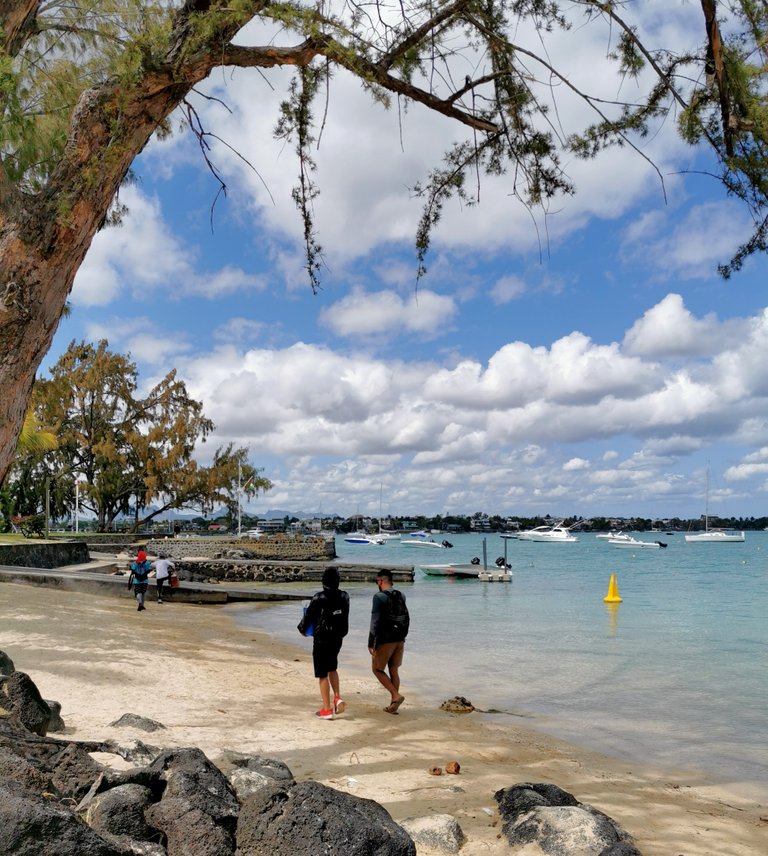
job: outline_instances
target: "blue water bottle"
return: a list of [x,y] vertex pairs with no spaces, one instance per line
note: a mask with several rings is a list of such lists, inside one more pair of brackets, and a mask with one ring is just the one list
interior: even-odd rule
[[[310,637],[314,635],[314,624],[311,624],[305,627],[304,635]],[[310,601],[306,600],[302,602],[303,614],[306,615],[306,614]]]

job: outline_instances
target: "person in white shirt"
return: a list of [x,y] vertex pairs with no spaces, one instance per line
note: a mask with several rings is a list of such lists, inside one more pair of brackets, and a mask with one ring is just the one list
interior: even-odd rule
[[162,594],[164,586],[169,577],[171,569],[175,567],[173,563],[167,558],[165,554],[160,554],[158,558],[152,563],[155,570],[157,589],[157,603],[163,603]]

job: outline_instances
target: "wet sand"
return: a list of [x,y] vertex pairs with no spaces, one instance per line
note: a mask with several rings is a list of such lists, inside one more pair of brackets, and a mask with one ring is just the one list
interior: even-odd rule
[[[137,613],[134,601],[5,583],[0,585],[0,647],[36,682],[44,697],[61,701],[66,737],[78,740],[134,737],[155,746],[199,746],[215,762],[224,748],[279,758],[286,762],[297,779],[312,779],[383,804],[396,820],[441,813],[455,815],[467,837],[461,856],[494,856],[510,852],[501,836],[494,791],[521,782],[552,782],[605,812],[632,834],[643,856],[763,856],[768,838],[768,807],[764,795],[739,782],[716,786],[688,774],[657,771],[617,761],[528,730],[512,718],[448,714],[420,702],[416,688],[409,687],[404,667],[402,692],[408,697],[397,717],[381,711],[388,698],[371,674],[346,674],[341,661],[342,691],[348,705],[346,714],[333,721],[318,720],[313,713],[320,706],[309,646],[290,646],[241,627],[221,607],[157,604],[150,599],[146,612]],[[159,720],[167,729],[151,733],[108,726],[127,711]],[[461,775],[431,776],[427,769],[455,760],[461,764]],[[433,856],[431,851],[419,847],[419,856]]]

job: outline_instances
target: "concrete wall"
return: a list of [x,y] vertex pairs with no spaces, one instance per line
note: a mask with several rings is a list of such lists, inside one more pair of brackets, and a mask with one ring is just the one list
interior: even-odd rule
[[89,554],[87,545],[84,541],[52,542],[37,542],[32,541],[25,543],[0,545],[0,564],[18,567],[27,567],[48,569],[70,565],[85,563],[89,561]]

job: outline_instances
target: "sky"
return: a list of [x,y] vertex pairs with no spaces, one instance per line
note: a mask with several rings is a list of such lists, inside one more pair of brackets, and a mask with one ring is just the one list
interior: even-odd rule
[[[464,130],[416,105],[377,106],[347,73],[335,73],[315,157],[320,194],[313,207],[323,254],[322,289],[313,296],[303,265],[302,224],[290,196],[298,168],[292,147],[271,135],[291,72],[224,69],[213,73],[193,102],[212,133],[210,157],[228,185],[223,199],[195,140],[175,116],[171,140],[151,142],[135,164],[136,182],[121,190],[124,224],[98,233],[72,287],[70,316],[62,321],[45,365],[51,366],[72,340],[108,340],[113,351],[131,354],[147,387],[175,368],[217,429],[196,454],[206,464],[215,448],[231,441],[249,448],[249,459],[275,486],[243,507],[255,515],[275,508],[350,515],[474,514],[692,517],[709,514],[751,517],[767,514],[768,457],[766,257],[755,257],[728,282],[716,270],[749,234],[749,214],[709,176],[707,155],[682,143],[670,118],[645,139],[585,162],[566,156],[563,167],[578,189],[574,197],[552,199],[547,212],[529,211],[511,193],[511,176],[481,180],[477,205],[448,204],[432,239],[427,275],[417,283],[414,238],[422,207],[412,191]],[[592,86],[605,98],[633,97],[645,82],[619,81],[606,64],[612,34],[580,23],[573,31],[542,37],[578,86]],[[649,0],[626,9],[655,43],[684,47],[704,37],[698,3]],[[566,91],[557,91],[556,124],[568,133],[584,120],[585,106]],[[273,36],[253,25],[238,37],[243,44],[264,44]],[[539,38],[521,28],[517,40]]]

